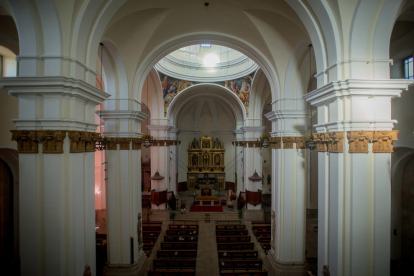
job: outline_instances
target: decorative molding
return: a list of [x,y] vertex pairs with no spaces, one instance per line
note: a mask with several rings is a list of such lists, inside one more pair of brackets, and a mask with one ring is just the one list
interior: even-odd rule
[[65,139],[66,135],[66,131],[58,130],[41,130],[37,131],[37,140],[41,143],[43,144],[43,148],[42,153],[47,154],[63,153],[63,140]]
[[17,142],[18,153],[20,154],[25,153],[36,153],[40,152],[38,150],[37,135],[36,131],[16,130],[11,130],[12,134],[12,136],[11,140]]
[[293,144],[296,140],[295,138],[297,137],[282,137],[283,145],[283,149],[293,149]]
[[139,138],[134,138],[130,139],[132,140],[132,150],[141,150],[142,140]]
[[393,151],[393,141],[394,141],[398,140],[397,136],[399,131],[395,130],[393,131],[374,131],[372,141],[373,145],[372,152],[375,153],[392,153]]
[[86,141],[89,137],[87,136],[89,136],[87,132],[75,131],[69,131],[68,134],[68,136],[70,140],[70,153],[81,153],[85,152],[86,148]]
[[99,133],[91,132],[86,132],[89,134],[89,138],[85,141],[85,152],[95,152],[96,148],[96,143],[98,139],[100,134]]
[[315,140],[317,144],[317,151],[320,152],[327,152],[327,144],[328,140],[326,136],[327,136],[327,133],[314,133],[313,135]]
[[117,143],[121,144],[120,145],[120,150],[130,150],[130,148],[131,138],[117,138]]
[[105,146],[105,150],[117,150],[117,146],[116,139],[118,138],[111,138],[108,143],[106,147]]
[[304,137],[295,137],[296,149],[306,149],[306,138]]
[[276,149],[281,149],[281,137],[271,137],[270,140],[270,144],[271,148]]
[[347,137],[349,145],[349,153],[368,153],[368,144],[371,139],[372,141],[373,135],[373,131],[364,131],[360,130],[362,131],[347,131]]
[[344,132],[330,132],[328,133],[324,136],[328,138],[327,147],[328,145],[328,152],[337,153],[343,153],[343,146]]

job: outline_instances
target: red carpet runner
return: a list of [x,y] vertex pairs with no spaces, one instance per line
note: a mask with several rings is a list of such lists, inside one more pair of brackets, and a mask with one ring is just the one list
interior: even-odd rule
[[190,208],[190,212],[223,212],[223,210],[222,206],[191,206]]

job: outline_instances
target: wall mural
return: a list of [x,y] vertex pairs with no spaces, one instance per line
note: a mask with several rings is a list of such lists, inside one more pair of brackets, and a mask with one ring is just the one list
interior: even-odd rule
[[[161,82],[164,104],[164,114],[166,117],[167,110],[171,102],[174,98],[178,94],[185,89],[191,86],[196,84],[200,84],[202,82],[193,82],[184,80],[176,79],[158,72]],[[220,85],[228,89],[234,93],[241,101],[245,107],[247,116],[248,118],[248,113],[249,103],[251,88],[252,83],[255,72],[248,75],[237,79],[225,81],[217,82],[212,82],[215,84]]]

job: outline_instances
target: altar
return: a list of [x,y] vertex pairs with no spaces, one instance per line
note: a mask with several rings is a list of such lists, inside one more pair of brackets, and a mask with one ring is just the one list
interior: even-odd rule
[[195,201],[196,205],[209,206],[219,205],[219,201],[217,196],[196,196]]

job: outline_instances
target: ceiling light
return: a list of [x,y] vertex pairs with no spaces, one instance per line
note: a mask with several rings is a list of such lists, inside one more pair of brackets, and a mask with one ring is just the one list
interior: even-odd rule
[[207,54],[204,58],[203,63],[207,66],[212,66],[220,62],[220,60],[218,56],[214,54]]

